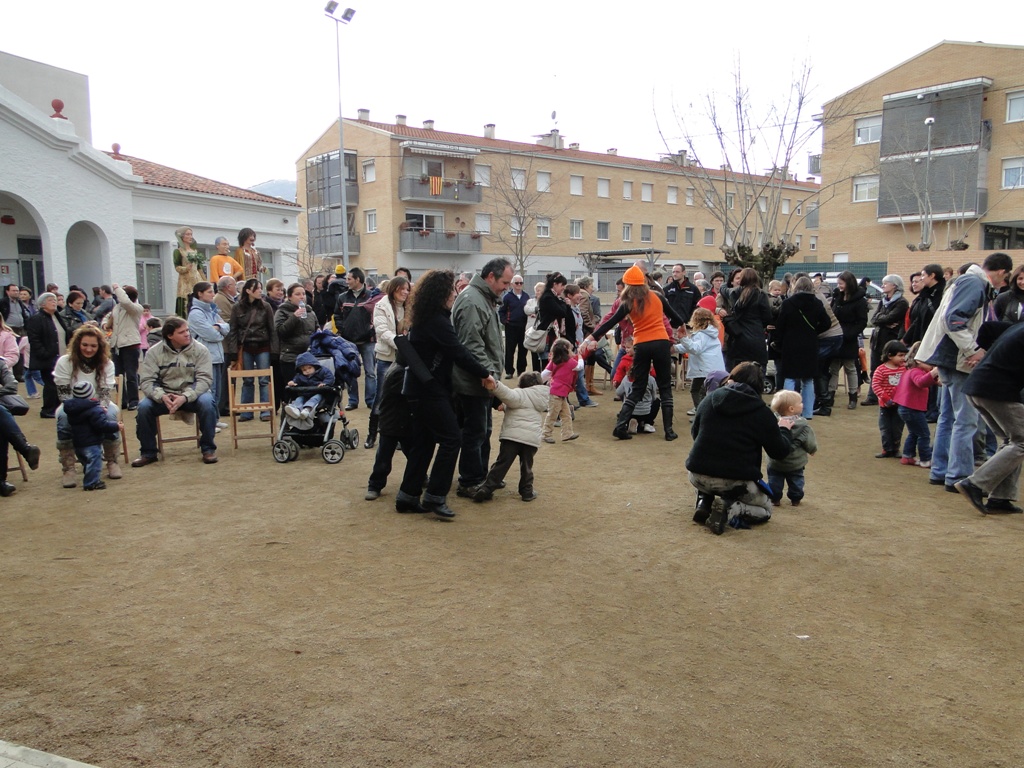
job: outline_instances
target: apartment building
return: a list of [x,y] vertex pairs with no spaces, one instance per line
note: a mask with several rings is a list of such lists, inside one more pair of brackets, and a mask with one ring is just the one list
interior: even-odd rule
[[[359,110],[358,119],[344,121],[347,218],[341,213],[338,124],[334,124],[297,160],[300,254],[315,269],[341,261],[342,220],[348,221],[350,263],[371,273],[392,274],[396,266],[409,267],[415,275],[430,268],[477,269],[496,254],[512,258],[524,273],[542,274],[555,268],[567,274],[586,274],[578,253],[654,250],[658,264],[680,262],[706,270],[724,261],[720,247],[739,238],[754,244],[764,235],[764,226],[753,223],[766,214],[764,200],[756,201],[756,190],[772,184],[784,189],[779,228],[800,244],[806,242],[803,206],[817,194],[818,185],[777,175],[742,185],[729,170],[694,168],[683,152],[656,160],[622,157],[614,149],[592,153],[564,140],[557,130],[548,131],[533,144],[499,139],[494,124],[485,125],[482,137],[443,131],[427,120],[422,128],[410,126],[402,114],[392,123],[371,122],[368,110]],[[727,232],[721,212],[727,209],[731,221],[745,208],[752,212],[743,228]],[[609,253],[603,259],[617,262],[626,256]]]
[[[822,185],[819,218],[819,261],[884,262],[905,275],[932,260],[954,265],[991,251],[1024,248],[1024,47],[944,41],[825,104],[819,119],[823,122]],[[966,246],[968,253],[957,255]]]

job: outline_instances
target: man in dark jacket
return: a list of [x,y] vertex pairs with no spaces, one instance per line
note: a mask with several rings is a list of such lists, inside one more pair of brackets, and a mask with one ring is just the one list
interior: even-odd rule
[[59,404],[56,386],[53,379],[53,371],[58,358],[65,353],[67,340],[67,330],[62,317],[57,311],[57,299],[53,293],[42,293],[37,303],[38,312],[27,320],[25,327],[30,346],[30,368],[39,371],[43,381],[43,400],[39,415],[43,418],[56,418],[56,410]]
[[[363,367],[365,404],[371,410],[373,406],[376,392],[375,335],[372,318],[374,299],[380,297],[372,295],[365,285],[365,275],[360,268],[354,267],[344,275],[349,289],[339,294],[334,314],[334,320],[338,334],[355,344],[359,350]],[[357,382],[349,390],[347,410],[353,410],[359,405],[358,388]]]
[[902,339],[908,347],[917,341],[921,340],[939,306],[945,286],[942,266],[938,264],[929,264],[921,272],[919,288],[916,298],[910,306],[909,315],[910,320],[909,326]]
[[[726,385],[717,389],[703,400],[697,409],[691,428],[694,443],[686,462],[690,482],[698,490],[698,502],[693,521],[707,524],[716,535],[721,535],[729,519],[739,517],[751,522],[766,522],[771,516],[771,500],[757,482],[761,480],[762,449],[775,459],[784,459],[791,450],[790,430],[793,419],[785,418],[778,421],[762,399],[763,380],[760,365],[745,361],[734,368]],[[715,494],[723,497],[722,507],[714,511],[712,506]]]
[[9,327],[19,336],[24,335],[26,322],[30,316],[27,309],[20,299],[20,286],[14,283],[6,285],[4,294],[0,301],[0,314]]
[[525,307],[530,297],[524,290],[524,278],[517,274],[512,276],[511,289],[503,295],[499,312],[499,318],[505,329],[505,371],[507,380],[526,371],[527,352],[524,345],[527,317],[525,311]]
[[700,290],[688,281],[685,265],[677,264],[672,267],[671,280],[664,286],[664,293],[669,303],[682,318],[688,322],[701,296]]

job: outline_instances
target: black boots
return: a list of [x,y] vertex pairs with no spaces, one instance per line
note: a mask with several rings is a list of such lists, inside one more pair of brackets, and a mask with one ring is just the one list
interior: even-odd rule
[[835,392],[830,392],[825,395],[817,402],[813,411],[813,415],[818,416],[830,416],[834,402]]
[[666,441],[673,441],[678,439],[678,435],[673,429],[674,404],[662,405],[662,415]]
[[847,406],[849,410],[853,410],[857,408],[858,398],[858,394],[854,393],[849,395],[849,402]]
[[371,449],[375,447],[377,437],[379,420],[379,415],[374,408],[370,414],[368,426],[368,433],[364,445],[364,449]]
[[707,521],[712,511],[714,499],[714,494],[697,491],[697,501],[695,511],[692,519],[696,524],[704,525]]

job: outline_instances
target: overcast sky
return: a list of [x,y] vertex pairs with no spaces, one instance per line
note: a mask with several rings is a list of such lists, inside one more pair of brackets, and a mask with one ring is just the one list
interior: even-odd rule
[[[433,118],[437,129],[481,135],[484,123],[496,123],[496,137],[525,142],[554,127],[583,149],[649,158],[684,147],[674,109],[685,113],[711,90],[728,91],[737,56],[750,89],[765,101],[784,95],[794,73],[806,59],[812,67],[814,113],[822,103],[945,39],[1024,45],[989,13],[965,13],[963,2],[903,0],[883,6],[761,2],[695,3],[532,0],[490,4],[474,0],[350,0],[357,11],[351,24],[341,28],[345,116],[355,118],[357,108],[369,108],[373,120],[392,123],[397,113],[407,114],[411,126]],[[335,24],[324,17],[322,0],[174,0],[170,2],[114,0],[30,2],[6,2],[0,30],[0,50],[86,74],[91,82],[93,143],[102,150],[120,142],[124,153],[244,187],[275,178],[295,178],[295,160],[336,120],[338,104]],[[687,124],[695,134],[704,129],[696,116]]]

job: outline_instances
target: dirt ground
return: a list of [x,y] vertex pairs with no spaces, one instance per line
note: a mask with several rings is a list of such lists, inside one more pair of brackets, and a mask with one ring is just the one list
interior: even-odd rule
[[[693,496],[682,467],[692,440],[665,443],[660,433],[621,443],[610,438],[615,406],[608,394],[576,420],[581,440],[541,448],[537,463],[538,502],[523,504],[510,487],[486,506],[450,497],[459,517],[451,524],[392,511],[398,476],[375,503],[362,500],[373,454],[359,447],[333,467],[309,450],[287,466],[273,462],[269,442],[248,441],[236,452],[221,438],[219,465],[203,466],[194,447],[177,443],[162,464],[132,470],[103,493],[62,490],[50,423],[24,416],[26,432],[45,449],[42,468],[0,505],[0,738],[100,766],[690,766],[801,768],[817,766],[1017,766],[1024,764],[1020,566],[1024,539],[1023,516],[981,517],[961,498],[927,484],[925,470],[871,457],[879,448],[873,408],[813,420],[821,449],[807,471],[807,500],[797,509],[785,502],[767,526],[716,536],[691,522]],[[365,435],[366,411],[351,414]]]

